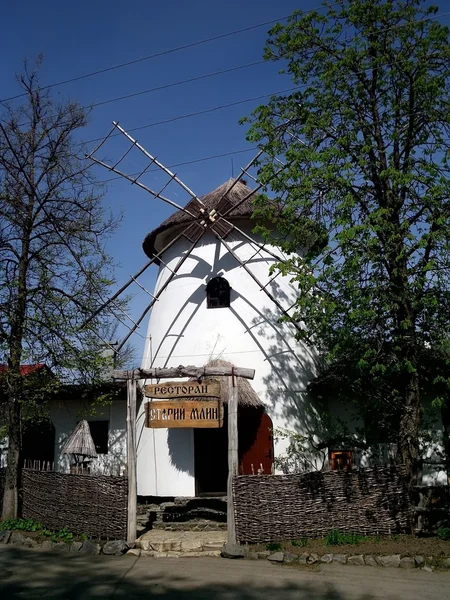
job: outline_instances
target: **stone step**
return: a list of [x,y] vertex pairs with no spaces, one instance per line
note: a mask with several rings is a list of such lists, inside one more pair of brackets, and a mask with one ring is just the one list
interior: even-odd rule
[[226,522],[227,516],[226,509],[223,511],[206,507],[189,508],[183,511],[173,510],[160,512],[158,515],[157,521],[170,522],[182,522],[200,519],[221,522]]
[[135,549],[143,552],[158,553],[187,553],[220,553],[226,541],[226,531],[208,532],[186,532],[182,531],[168,532],[155,530],[145,533],[136,540]]
[[212,557],[216,558],[221,556],[221,551],[219,550],[210,551],[192,552],[178,552],[172,551],[164,552],[146,551],[138,549],[130,549],[126,554],[128,555],[145,557],[156,558],[197,558]]
[[191,531],[196,532],[207,531],[223,531],[227,529],[227,522],[222,522],[207,520],[189,520],[191,521],[174,522],[176,521],[162,522],[158,521],[151,523],[152,530],[169,531]]

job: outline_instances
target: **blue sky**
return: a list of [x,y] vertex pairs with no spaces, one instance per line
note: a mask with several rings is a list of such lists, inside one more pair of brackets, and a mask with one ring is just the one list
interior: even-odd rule
[[[321,6],[321,0],[256,0],[219,2],[204,0],[162,2],[83,0],[73,4],[52,0],[24,0],[20,3],[6,2],[2,8],[2,23],[0,77],[0,98],[6,98],[20,92],[14,73],[20,71],[23,59],[33,60],[40,53],[45,54],[40,83],[47,85],[197,41],[286,16],[296,8],[307,10]],[[53,93],[58,97],[75,99],[88,106],[121,96],[261,60],[268,25],[231,36],[53,88]],[[91,111],[89,124],[82,133],[85,141],[100,137],[108,132],[112,120],[118,120],[125,130],[292,87],[290,80],[278,74],[278,65],[263,63],[209,78],[98,106]],[[168,165],[244,150],[233,157],[235,174],[254,155],[245,139],[245,128],[237,122],[264,100],[258,100],[206,114],[146,128],[134,134],[147,149]],[[122,283],[147,260],[140,246],[144,236],[170,214],[172,209],[124,181],[114,180],[108,183],[104,203],[115,212],[124,211],[123,223],[108,246],[117,264],[117,283]],[[231,156],[177,167],[175,172],[198,194],[204,194],[231,177]],[[150,298],[137,289],[130,311],[135,318],[142,310]],[[157,272],[154,267],[141,281],[151,290]],[[159,180],[157,174],[149,174],[144,183],[156,186]],[[112,177],[107,171],[98,170],[99,180]],[[172,198],[180,204],[188,199],[181,194]],[[141,352],[142,340],[135,336],[134,341]],[[120,149],[113,141],[111,152]]]
[[[76,3],[25,0],[19,3],[7,2],[2,8],[2,22],[0,78],[0,97],[5,98],[21,92],[13,74],[20,71],[24,57],[32,61],[40,53],[45,54],[40,84],[47,85],[238,29],[286,16],[300,4],[305,10],[320,5],[319,0],[303,2],[287,0],[277,3],[267,0],[240,2],[236,0],[217,2],[204,0],[161,2],[80,1]],[[87,106],[120,96],[261,60],[269,25],[262,27],[54,88],[52,92],[59,98],[73,98]],[[127,129],[292,87],[290,81],[277,74],[278,66],[266,63],[97,107],[91,111],[88,127],[81,133],[85,140],[101,137],[108,132],[112,120],[117,120]],[[259,100],[207,114],[147,128],[134,134],[147,149],[168,165],[251,148],[245,139],[245,128],[237,122],[263,100]],[[170,214],[172,209],[124,181],[114,180],[108,184],[104,203],[116,213],[123,209],[124,218],[119,230],[109,244],[109,249],[117,263],[117,282],[122,283],[147,260],[140,246],[144,236]],[[224,158],[199,162],[175,169],[178,175],[198,194],[204,194],[231,177],[231,156]],[[136,296],[130,309],[135,318],[142,311],[150,298],[136,288]],[[233,156],[235,174],[253,155],[252,150]],[[153,267],[141,281],[148,289],[153,287],[157,270]],[[147,184],[156,186],[159,178],[153,174],[144,179]],[[99,179],[110,179],[109,172],[98,170]],[[143,340],[135,335],[134,340],[140,352]],[[182,204],[188,199],[179,194],[174,200]]]

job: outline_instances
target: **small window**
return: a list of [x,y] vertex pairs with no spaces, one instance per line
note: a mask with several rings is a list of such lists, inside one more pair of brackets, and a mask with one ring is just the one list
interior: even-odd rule
[[330,451],[329,455],[330,461],[330,470],[339,470],[350,471],[352,467],[353,457],[353,451]]
[[215,277],[209,281],[206,287],[207,303],[207,308],[215,308],[230,307],[230,286],[227,280],[221,277]]
[[94,442],[95,447],[97,454],[108,454],[108,443],[109,425],[109,421],[89,421],[90,432]]

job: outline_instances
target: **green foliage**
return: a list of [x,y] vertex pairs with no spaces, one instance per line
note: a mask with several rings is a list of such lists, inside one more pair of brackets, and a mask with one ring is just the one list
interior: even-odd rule
[[59,530],[54,532],[51,536],[51,540],[55,542],[60,542],[71,543],[74,539],[74,534],[71,532],[66,529],[68,528],[63,528]]
[[[418,456],[420,397],[428,376],[420,368],[419,354],[426,348],[442,354],[448,374],[450,364],[448,348],[448,317],[450,310],[450,111],[450,49],[448,28],[434,18],[437,8],[425,6],[423,0],[343,0],[339,3],[325,2],[325,11],[296,12],[284,23],[271,28],[264,58],[279,62],[283,73],[289,75],[298,90],[288,95],[274,96],[252,114],[248,140],[262,145],[267,152],[259,167],[259,179],[270,184],[271,198],[260,196],[254,204],[260,234],[289,253],[288,260],[277,267],[298,287],[297,311],[290,318],[306,325],[298,338],[324,352],[325,368],[347,364],[347,371],[338,368],[334,395],[348,396],[373,409],[374,416],[383,415],[399,447],[400,457],[410,471]],[[287,167],[275,176],[280,167],[281,159]]]
[[7,519],[0,522],[0,530],[15,530],[31,532],[38,532],[42,530],[42,525],[32,519],[15,518],[13,519]]
[[[71,543],[77,537],[65,527],[55,531],[43,527],[42,524],[32,519],[14,518],[16,519],[9,519],[0,521],[0,530],[16,530],[26,532],[34,532],[47,538],[54,542],[60,542]],[[82,541],[88,539],[87,533],[79,536]]]
[[282,547],[280,543],[275,543],[271,542],[266,544],[266,547],[268,551],[277,552],[275,551],[280,551]]
[[363,536],[354,533],[348,534],[341,533],[338,529],[332,529],[327,535],[324,542],[326,546],[334,546],[345,545],[349,544],[354,545],[359,544],[359,543],[368,539]]
[[448,527],[443,527],[438,530],[438,537],[442,540],[446,540],[444,541],[450,540],[450,528]]
[[303,537],[296,540],[294,540],[291,542],[293,547],[306,547],[308,543],[308,539],[309,538]]

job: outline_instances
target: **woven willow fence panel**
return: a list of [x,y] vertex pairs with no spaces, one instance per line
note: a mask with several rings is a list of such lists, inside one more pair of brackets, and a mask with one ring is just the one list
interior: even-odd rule
[[65,527],[70,531],[79,534],[87,533],[90,537],[116,539],[126,539],[127,531],[127,503],[128,487],[127,478],[101,475],[79,474],[68,474],[24,469],[22,473],[22,514],[24,518],[31,518],[41,523],[47,528],[57,530]]
[[5,469],[0,469],[0,508],[2,505],[4,492],[5,474]]
[[237,476],[233,483],[235,503],[237,537],[240,543],[257,543],[296,539],[303,536],[312,537],[323,537],[332,529],[366,535],[391,534],[411,531],[411,508],[403,468],[382,468],[365,469],[355,472],[332,471],[293,475]]

